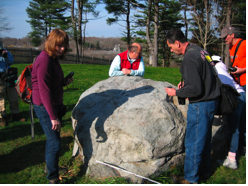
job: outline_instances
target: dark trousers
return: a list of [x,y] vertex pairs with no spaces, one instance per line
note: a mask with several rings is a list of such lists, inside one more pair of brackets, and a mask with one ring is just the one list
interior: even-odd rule
[[48,172],[47,179],[51,180],[49,179],[55,178],[59,176],[59,169],[58,165],[59,159],[59,154],[61,147],[61,143],[60,132],[52,130],[52,124],[49,116],[44,106],[42,104],[41,106],[37,105],[34,104],[34,108],[36,115],[38,118],[46,136],[47,137],[45,151],[45,161],[47,162],[47,166]]

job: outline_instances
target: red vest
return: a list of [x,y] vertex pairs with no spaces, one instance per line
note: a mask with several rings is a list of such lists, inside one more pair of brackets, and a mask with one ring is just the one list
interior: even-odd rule
[[127,51],[123,52],[117,55],[119,55],[121,59],[121,67],[120,71],[121,70],[124,68],[135,70],[138,70],[140,62],[140,58],[135,60],[132,64],[128,61],[128,56],[127,58],[128,53],[128,49]]

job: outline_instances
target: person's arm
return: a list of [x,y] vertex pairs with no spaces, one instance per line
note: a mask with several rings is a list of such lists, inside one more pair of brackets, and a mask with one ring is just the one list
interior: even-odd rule
[[217,71],[218,76],[222,83],[227,84],[234,87],[235,89],[235,82],[231,75],[227,72],[227,68],[226,66],[223,62],[219,62],[215,64],[215,68]]
[[12,65],[14,63],[14,59],[11,53],[5,49],[4,48],[4,52],[8,53],[7,54],[7,57],[5,61],[5,62],[7,65],[8,66]]
[[120,70],[121,64],[121,60],[119,55],[117,55],[113,60],[109,70],[109,76],[111,77],[118,76],[122,76],[124,75],[122,71]]
[[141,58],[138,70],[131,70],[131,71],[130,75],[133,76],[139,76],[143,77],[145,72],[145,67],[142,55]]
[[237,52],[236,56],[239,56],[237,57],[239,58],[235,59],[234,66],[237,70],[235,72],[231,72],[231,74],[240,74],[240,75],[244,73],[246,73],[246,41],[243,41],[240,46]]

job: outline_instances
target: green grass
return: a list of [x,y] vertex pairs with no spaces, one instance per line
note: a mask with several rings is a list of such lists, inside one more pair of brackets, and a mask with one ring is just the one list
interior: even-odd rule
[[[35,125],[35,139],[31,141],[30,129],[29,105],[19,100],[19,106],[21,113],[27,120],[26,122],[10,122],[10,117],[8,117],[9,125],[4,127],[0,127],[0,184],[28,184],[32,183],[41,184],[48,183],[46,176],[43,172],[45,164],[44,159],[45,145],[46,137],[41,127],[37,118],[34,119]],[[70,172],[61,175],[62,183],[73,184],[71,183],[84,184],[124,184],[129,183],[123,178],[119,177],[102,180],[96,180],[90,179],[83,174],[81,157],[71,158],[73,148],[74,140],[71,118],[71,113],[81,94],[99,81],[109,78],[108,74],[109,66],[105,65],[77,65],[61,64],[65,75],[74,70],[74,82],[70,85],[64,88],[64,104],[68,106],[67,114],[63,118],[63,122],[61,131],[62,147],[59,164],[68,168]],[[230,183],[228,184],[246,183],[246,159],[243,155],[239,160],[239,168],[236,170],[232,170],[218,165],[213,158],[212,163],[212,173],[211,178],[201,183]],[[146,70],[144,78],[159,81],[167,81],[175,85],[177,85],[181,78],[179,68],[164,68],[146,67]],[[166,172],[159,177],[151,178],[161,183],[171,183],[170,178],[171,174],[183,175],[183,167],[171,167],[171,170]],[[12,67],[18,67],[19,75],[27,64],[16,64]],[[6,105],[8,115],[9,114],[8,101]]]

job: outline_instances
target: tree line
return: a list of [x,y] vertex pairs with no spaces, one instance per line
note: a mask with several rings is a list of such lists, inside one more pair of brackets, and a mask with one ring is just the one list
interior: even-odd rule
[[120,25],[123,29],[121,40],[125,42],[128,46],[133,42],[142,43],[143,49],[143,53],[149,60],[149,64],[153,66],[160,64],[164,67],[169,66],[171,59],[176,58],[170,52],[166,43],[165,36],[168,30],[174,27],[178,27],[182,29],[191,42],[200,46],[212,53],[218,54],[226,59],[226,64],[229,65],[228,54],[224,53],[226,47],[218,37],[222,28],[227,25],[232,25],[239,29],[240,37],[245,38],[246,32],[246,2],[242,0],[153,0],[61,0],[31,0],[26,10],[29,18],[27,21],[31,26],[32,30],[28,36],[32,38],[31,42],[33,46],[39,46],[50,31],[54,28],[59,28],[65,30],[73,39],[75,43],[78,60],[84,53],[86,25],[90,20],[100,18],[99,12],[95,8],[102,3],[110,16],[106,20],[108,25],[115,24]]

